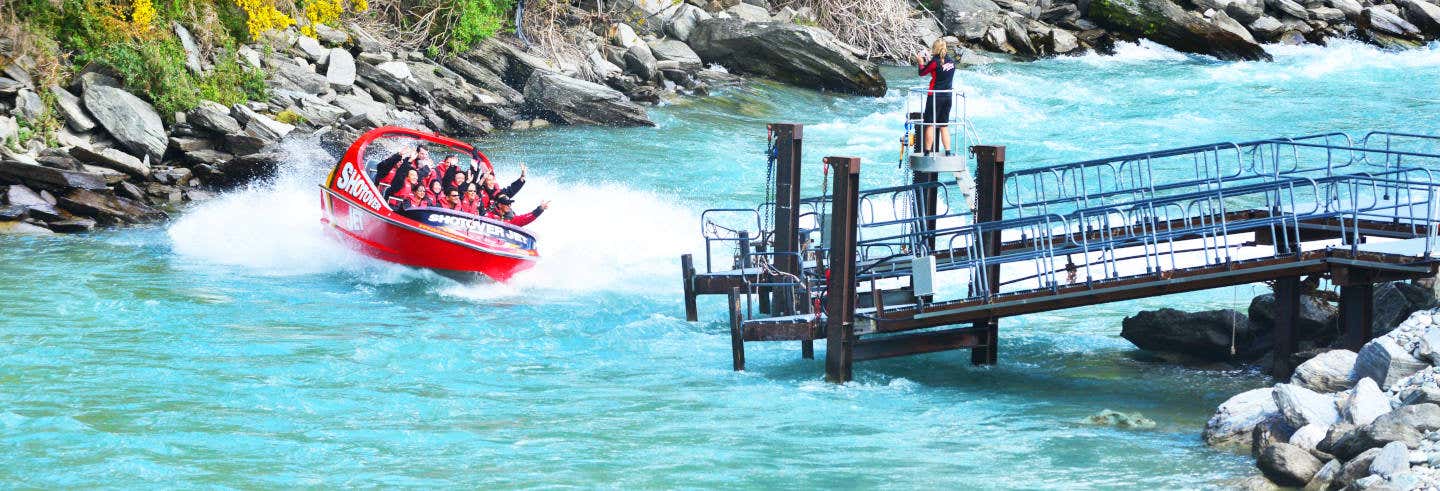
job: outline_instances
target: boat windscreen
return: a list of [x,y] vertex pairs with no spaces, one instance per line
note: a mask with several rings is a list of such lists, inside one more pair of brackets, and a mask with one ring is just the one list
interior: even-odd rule
[[446,177],[441,173],[466,172],[476,176],[488,169],[466,150],[406,135],[387,135],[372,140],[363,150],[362,157],[367,176],[383,189],[394,178],[394,174],[403,168],[412,168],[417,171],[423,181]]

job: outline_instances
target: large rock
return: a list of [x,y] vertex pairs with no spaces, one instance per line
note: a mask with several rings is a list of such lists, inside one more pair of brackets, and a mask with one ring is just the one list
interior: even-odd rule
[[1270,56],[1257,44],[1218,27],[1196,14],[1187,12],[1170,0],[1094,0],[1089,4],[1088,16],[1105,27],[1150,39],[1179,51],[1210,55],[1225,60],[1271,60]]
[[[1271,348],[1266,338],[1262,338],[1263,330],[1255,328],[1244,315],[1232,310],[1221,310],[1190,313],[1168,308],[1155,311],[1144,311],[1123,320],[1121,336],[1143,350],[1176,353],[1208,360],[1251,359],[1259,356]],[[1231,355],[1232,339],[1236,353]]]
[[1339,485],[1349,484],[1370,474],[1369,469],[1374,460],[1381,450],[1380,448],[1372,448],[1366,450],[1345,462],[1339,475],[1334,481],[1336,485],[1331,487],[1339,487]]
[[1334,443],[1331,454],[1343,459],[1349,459],[1367,450],[1376,448],[1392,442],[1400,442],[1417,449],[1425,433],[1440,428],[1440,406],[1433,403],[1403,406],[1379,417],[1369,424],[1361,427],[1347,434]]
[[677,39],[687,42],[697,23],[713,18],[710,14],[701,8],[683,2],[678,4],[676,8],[670,16],[664,28],[665,32]]
[[85,107],[99,124],[126,148],[157,161],[163,156],[167,143],[166,131],[161,118],[151,105],[124,90],[95,83],[86,86],[82,97]]
[[1354,390],[1346,401],[1344,411],[1347,420],[1351,425],[1362,426],[1369,424],[1379,417],[1391,411],[1390,400],[1373,380],[1367,377],[1359,381]]
[[1359,18],[1364,7],[1356,0],[1325,0],[1325,4],[1330,7],[1340,10],[1345,14],[1347,18],[1354,20]]
[[16,96],[14,109],[12,110],[12,114],[25,120],[34,121],[40,119],[46,111],[45,105],[41,97],[35,92],[27,88],[19,91]]
[[1394,383],[1425,368],[1429,365],[1419,360],[1389,337],[1380,337],[1365,344],[1358,354],[1352,375],[1355,380],[1368,377],[1374,380],[1384,389],[1389,390]]
[[1276,405],[1281,415],[1292,428],[1299,428],[1309,424],[1319,424],[1325,426],[1333,425],[1339,422],[1341,417],[1334,398],[1328,395],[1317,393],[1306,388],[1291,384],[1277,384],[1272,394]]
[[659,39],[648,43],[651,52],[656,60],[665,61],[675,61],[685,66],[699,66],[702,62],[699,56],[686,43],[672,39]]
[[1048,47],[1050,51],[1055,54],[1065,54],[1079,49],[1079,42],[1075,35],[1061,28],[1054,28],[1050,30]]
[[1403,322],[1415,312],[1436,307],[1437,300],[1433,290],[1415,285],[1408,282],[1389,282],[1375,286],[1373,298],[1372,332],[1378,336],[1388,333]]
[[1406,18],[1414,25],[1424,33],[1432,37],[1440,37],[1440,6],[1424,0],[1396,0],[1396,4],[1403,7]]
[[1247,41],[1254,43],[1255,39],[1251,33],[1245,28],[1245,26],[1229,16],[1224,10],[1217,10],[1211,20],[1216,26],[1233,34]]
[[320,63],[324,61],[329,52],[317,39],[302,35],[298,38],[295,46],[302,56],[313,62]]
[[1228,3],[1224,9],[1228,15],[1240,22],[1248,24],[1254,22],[1265,15],[1265,5],[1264,0],[1233,0]]
[[832,34],[819,28],[793,24],[771,23],[746,23],[737,19],[710,19],[699,23],[688,42],[705,63],[718,63],[735,72],[756,74],[808,87],[881,97],[886,91],[886,83],[876,64],[858,58]]
[[275,174],[280,162],[288,156],[284,153],[276,151],[263,151],[237,157],[215,167],[217,172],[206,177],[206,183],[223,188],[242,185],[257,179],[266,178]]
[[242,129],[238,121],[230,115],[231,111],[221,104],[207,100],[202,100],[197,107],[191,110],[187,116],[187,121],[196,127],[223,135],[239,133]]
[[143,180],[148,178],[151,172],[151,168],[147,160],[139,159],[113,148],[104,148],[97,150],[78,145],[70,148],[69,155],[82,162],[122,172],[137,179]]
[[7,203],[12,207],[18,207],[24,210],[34,217],[46,220],[52,220],[61,218],[60,214],[53,204],[46,200],[37,192],[23,185],[12,185],[7,188],[3,194],[3,202]]
[[1336,392],[1346,390],[1354,386],[1356,380],[1352,376],[1352,371],[1357,357],[1356,353],[1346,350],[1338,349],[1324,352],[1306,361],[1297,367],[1291,377],[1291,383],[1319,392]]
[[1257,465],[1267,478],[1279,485],[1286,486],[1303,486],[1322,468],[1322,462],[1305,450],[1293,445],[1285,443],[1276,443],[1266,447],[1261,453]]
[[1328,426],[1316,423],[1311,423],[1298,429],[1290,436],[1289,443],[1308,451],[1316,449],[1318,445],[1325,437],[1330,427]]
[[235,105],[232,113],[238,120],[243,122],[245,134],[271,142],[277,142],[294,130],[295,126],[275,120],[269,117],[254,111],[244,105]]
[[272,88],[290,90],[315,95],[324,94],[329,87],[326,77],[317,73],[307,64],[277,55],[272,55],[265,58],[265,63],[269,68],[268,73]]
[[93,217],[106,224],[138,223],[165,219],[166,214],[137,201],[111,195],[107,193],[89,190],[77,189],[59,198],[59,206],[70,212],[80,216]]
[[1420,30],[1414,25],[1388,10],[1376,7],[1368,7],[1362,10],[1361,17],[1359,24],[1374,41],[1383,45],[1406,48],[1418,46],[1421,35]]
[[766,22],[771,20],[770,14],[766,8],[741,2],[724,11],[730,15],[747,22]]
[[1372,462],[1369,468],[1370,473],[1387,478],[1397,475],[1410,469],[1408,454],[1409,450],[1403,442],[1390,442],[1383,447]]
[[629,47],[624,55],[625,67],[626,71],[637,76],[643,80],[657,80],[659,75],[656,59],[647,45],[643,43],[638,43]]
[[628,100],[619,92],[601,85],[547,71],[536,71],[525,86],[524,96],[530,111],[538,113],[555,122],[566,124],[591,124],[625,126],[653,126],[654,124],[645,113],[644,109]]
[[1273,388],[1266,387],[1251,390],[1235,395],[1220,405],[1213,416],[1208,420],[1202,435],[1205,442],[1213,446],[1229,444],[1246,443],[1252,430],[1258,425],[1265,424],[1282,418],[1272,396]]
[[1308,19],[1308,14],[1305,8],[1301,5],[1293,0],[1266,0],[1266,4],[1269,9],[1273,11],[1282,13],[1290,17],[1300,20],[1304,20]]
[[201,60],[199,47],[190,32],[178,21],[172,21],[172,28],[181,43],[185,56],[185,65],[188,70],[197,75],[202,73],[204,68]]
[[96,128],[97,124],[85,111],[79,98],[57,85],[51,85],[48,89],[55,98],[62,117],[70,128],[81,133],[90,131]]
[[1253,33],[1261,38],[1266,40],[1273,39],[1283,33],[1285,26],[1281,22],[1274,18],[1269,16],[1263,16],[1250,23],[1249,28]]
[[329,50],[326,72],[326,79],[330,86],[336,90],[342,92],[347,91],[354,85],[356,76],[356,67],[354,57],[347,51],[340,48],[333,48]]
[[1304,487],[1304,491],[1327,491],[1340,475],[1343,468],[1343,463],[1337,459],[1330,459],[1311,479]]
[[941,0],[941,15],[947,31],[968,39],[977,39],[984,35],[992,20],[997,18],[1001,9],[993,0]]
[[19,181],[34,187],[52,190],[62,190],[70,188],[93,189],[106,189],[108,185],[103,177],[92,173],[62,170],[43,166],[36,163],[24,162],[12,159],[0,160],[0,176],[10,180]]

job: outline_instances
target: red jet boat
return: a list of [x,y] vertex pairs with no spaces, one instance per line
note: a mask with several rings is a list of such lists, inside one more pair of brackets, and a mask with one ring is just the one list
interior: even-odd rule
[[461,279],[487,278],[502,282],[533,266],[539,257],[534,236],[520,227],[500,221],[459,211],[436,207],[422,207],[397,210],[388,205],[375,174],[379,164],[404,149],[425,149],[435,163],[449,156],[457,156],[460,168],[478,169],[480,174],[494,170],[488,158],[469,144],[442,136],[399,127],[382,127],[366,133],[351,145],[321,187],[322,222],[331,234],[350,247],[369,256],[395,263],[434,270],[444,275]]

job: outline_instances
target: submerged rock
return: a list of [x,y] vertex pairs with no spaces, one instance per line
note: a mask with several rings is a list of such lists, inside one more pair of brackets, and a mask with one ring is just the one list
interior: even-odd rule
[[1156,423],[1139,413],[1126,413],[1105,409],[1100,412],[1087,418],[1085,421],[1091,424],[1109,426],[1120,428],[1151,429],[1155,427]]
[[875,64],[858,58],[831,33],[815,27],[771,22],[747,23],[738,19],[712,19],[699,22],[688,43],[705,63],[722,65],[735,72],[754,74],[805,86],[878,97],[886,94],[886,82]]

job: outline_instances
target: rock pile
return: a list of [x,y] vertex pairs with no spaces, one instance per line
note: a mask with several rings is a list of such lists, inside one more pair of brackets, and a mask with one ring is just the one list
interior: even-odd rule
[[1440,4],[1427,0],[1364,1],[1350,0],[943,0],[942,15],[945,31],[982,49],[1030,58],[1090,50],[1108,52],[1117,40],[1149,39],[1180,51],[1210,55],[1227,60],[1269,60],[1260,43],[1302,44],[1308,43],[1324,44],[1328,38],[1358,38],[1386,48],[1413,48],[1440,37]]
[[1357,353],[1341,350],[1329,351],[1302,364],[1288,383],[1248,391],[1223,402],[1205,427],[1204,440],[1211,445],[1249,445],[1263,476],[1274,484],[1315,490],[1336,489],[1415,489],[1440,487],[1440,371],[1436,365],[1440,358],[1440,309],[1415,312],[1390,332],[1371,341]]

